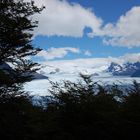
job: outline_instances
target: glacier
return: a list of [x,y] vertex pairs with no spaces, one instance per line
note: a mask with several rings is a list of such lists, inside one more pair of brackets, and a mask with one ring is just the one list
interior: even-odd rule
[[62,82],[65,80],[69,80],[73,82],[76,82],[79,78],[80,80],[79,73],[80,73],[92,76],[93,82],[97,82],[100,84],[102,84],[109,85],[114,83],[120,85],[125,84],[123,85],[128,85],[132,84],[135,79],[139,84],[140,82],[140,77],[136,77],[124,76],[123,75],[119,76],[115,76],[110,72],[107,71],[108,68],[112,62],[112,60],[105,58],[94,58],[90,59],[84,59],[66,60],[52,61],[48,61],[41,63],[41,69],[37,72],[48,77],[48,79],[40,79],[34,80],[25,84],[24,87],[24,89],[30,93],[32,95],[40,95],[42,96],[49,95],[48,89],[52,88],[51,87],[51,85],[49,81],[58,82]]

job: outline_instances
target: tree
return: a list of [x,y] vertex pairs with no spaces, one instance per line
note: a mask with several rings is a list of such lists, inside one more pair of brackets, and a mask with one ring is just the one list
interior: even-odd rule
[[34,2],[33,1],[29,2],[25,2],[24,0],[0,0],[0,67],[5,64],[8,63],[12,64],[12,69],[2,68],[0,68],[0,91],[3,92],[8,88],[11,87],[18,90],[24,82],[31,80],[31,73],[37,70],[36,68],[37,64],[37,63],[32,62],[31,60],[27,60],[28,55],[29,56],[36,55],[40,50],[39,48],[35,48],[31,43],[33,34],[32,33],[32,32],[36,26],[37,28],[38,21],[33,21],[31,17],[36,13],[40,13],[43,9],[44,7],[39,8],[35,6]]
[[51,139],[57,139],[56,136],[61,138],[59,139],[65,139],[67,138],[75,140],[76,139],[103,139],[107,140],[111,139],[115,139],[114,137],[120,131],[116,129],[120,126],[116,123],[119,119],[118,114],[119,106],[120,102],[115,99],[116,94],[119,90],[118,89],[115,93],[111,91],[106,87],[98,84],[97,82],[93,82],[91,76],[80,74],[82,75],[80,75],[82,79],[77,82],[65,81],[63,83],[51,82],[52,84],[52,88],[50,91],[53,96],[55,100],[52,101],[52,103],[48,104],[47,113],[49,114],[48,119],[50,116],[52,122],[49,122],[54,125],[49,129],[55,133],[53,138]]

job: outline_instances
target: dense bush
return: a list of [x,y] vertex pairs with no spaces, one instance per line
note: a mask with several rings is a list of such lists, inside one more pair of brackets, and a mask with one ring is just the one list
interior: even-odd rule
[[50,91],[53,95],[50,97],[43,98],[43,105],[46,100],[47,107],[41,106],[37,106],[33,105],[31,101],[31,97],[25,96],[9,96],[11,97],[3,96],[0,97],[0,135],[1,139],[16,140],[14,139],[27,140],[48,140],[62,140],[69,139],[67,140],[88,139],[104,139],[104,140],[126,138],[131,138],[135,139],[136,136],[139,137],[140,123],[140,85],[135,81],[132,88],[128,90],[122,90],[119,86],[115,85],[109,87],[98,85],[98,83],[93,83],[89,76],[85,76],[81,75],[83,80],[76,83],[66,81],[62,84],[56,83],[52,83],[52,88]]

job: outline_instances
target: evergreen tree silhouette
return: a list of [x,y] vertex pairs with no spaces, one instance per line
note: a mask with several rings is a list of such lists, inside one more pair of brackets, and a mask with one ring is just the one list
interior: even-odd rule
[[[37,70],[38,69],[34,67],[38,65],[38,64],[31,61],[32,60],[27,60],[28,55],[29,56],[36,55],[40,50],[39,48],[35,48],[31,43],[33,34],[32,33],[32,32],[36,26],[37,28],[38,21],[33,21],[31,17],[33,15],[42,11],[44,7],[39,8],[35,6],[33,1],[29,2],[24,2],[24,0],[0,0],[0,92],[2,93],[7,92],[6,90],[7,88],[9,93],[9,89],[11,86],[11,91],[14,90],[19,90],[22,86],[23,83],[32,79],[32,77],[31,73]],[[12,64],[12,69],[8,69],[5,67],[1,68],[2,66],[8,64]]]

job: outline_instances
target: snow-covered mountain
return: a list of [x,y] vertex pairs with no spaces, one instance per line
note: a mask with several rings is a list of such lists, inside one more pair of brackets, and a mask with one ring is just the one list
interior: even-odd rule
[[41,72],[45,75],[49,77],[50,76],[54,75],[58,75],[62,76],[66,74],[68,75],[75,74],[73,75],[78,75],[79,73],[92,75],[93,77],[98,76],[102,77],[109,76],[132,76],[139,77],[140,69],[140,62],[129,62],[121,63],[117,62],[107,61],[107,59],[103,59],[99,61],[97,60],[99,59],[88,59],[82,60],[78,59],[80,60],[74,60],[68,61],[70,60],[64,61],[55,61],[47,62],[43,63],[43,65],[40,71]]
[[[85,59],[69,60],[53,61],[49,61],[41,63],[42,67],[37,73],[33,73],[34,79],[47,79],[51,77],[59,77],[63,79],[63,77],[67,76],[68,77],[74,77],[79,75],[79,73],[91,75],[94,77],[100,77],[119,76],[125,76],[140,77],[140,62],[132,62],[118,63],[121,61],[115,61],[103,58],[97,59],[99,58],[96,58],[92,59]],[[3,69],[4,67],[7,69],[11,69],[11,67],[7,64],[1,64],[0,67],[0,69]]]
[[79,75],[79,73],[92,75],[95,76],[101,76],[103,74],[107,74],[106,71],[106,70],[108,67],[110,63],[107,61],[105,60],[107,59],[102,59],[102,61],[99,59],[79,59],[75,60],[71,60],[55,61],[48,61],[43,63],[42,66],[41,70],[39,71],[41,72],[45,75],[49,77],[50,76],[54,75],[58,75],[62,76],[66,74],[69,75]]
[[135,71],[131,76],[132,77],[140,77],[140,69],[139,69]]
[[47,62],[43,64],[41,69],[40,72],[49,77],[50,76],[54,75],[58,75],[62,76],[66,74],[68,75],[75,74],[73,75],[78,75],[79,73],[92,75],[92,76],[96,77],[98,76],[102,77],[111,76],[127,76],[140,77],[140,62],[136,62],[132,63],[133,62],[119,63],[115,62],[107,61],[103,59],[103,61],[99,61],[95,59],[89,59],[82,61],[84,60],[62,61],[56,61]]
[[112,75],[117,76],[127,76],[140,77],[140,62],[131,63],[129,62],[122,64],[121,65],[117,63],[112,62],[108,68],[107,71],[108,72],[112,73]]
[[123,67],[120,65],[114,62],[112,62],[109,67],[108,66],[107,72],[110,72],[114,74],[114,75],[118,73],[121,73],[123,71]]

